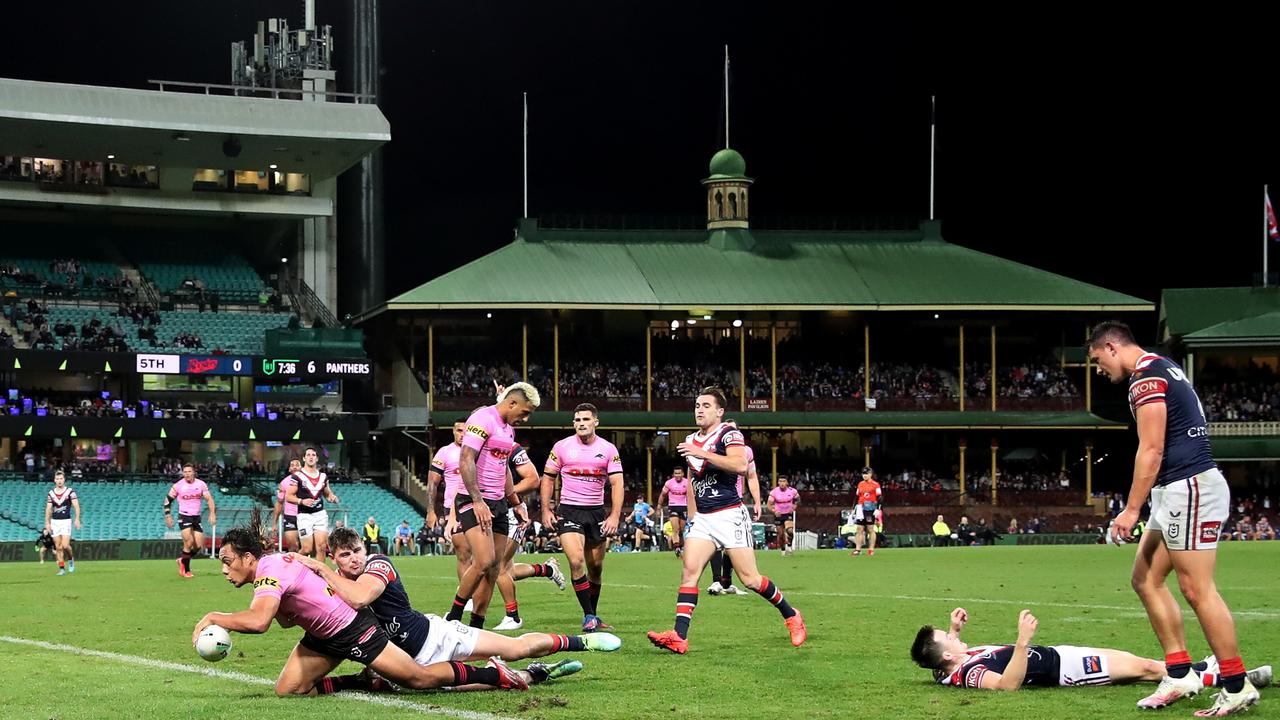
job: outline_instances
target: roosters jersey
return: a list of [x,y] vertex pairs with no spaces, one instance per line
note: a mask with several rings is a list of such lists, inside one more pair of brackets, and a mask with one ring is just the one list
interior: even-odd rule
[[1201,403],[1191,383],[1177,364],[1166,358],[1148,352],[1139,358],[1129,383],[1129,401],[1131,412],[1135,417],[1139,408],[1153,403],[1165,403],[1167,410],[1164,452],[1161,467],[1155,485],[1162,486],[1189,478],[1216,467],[1211,451],[1207,423]]

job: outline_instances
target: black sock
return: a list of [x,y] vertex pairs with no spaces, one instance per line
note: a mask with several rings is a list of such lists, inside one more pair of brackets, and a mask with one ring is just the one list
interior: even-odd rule
[[483,684],[493,686],[500,686],[500,673],[496,667],[477,667],[458,662],[450,662],[454,675],[454,687],[472,684]]
[[192,553],[183,551],[181,558],[183,567],[186,572],[190,572],[190,562],[192,558]]
[[572,582],[575,593],[585,616],[594,614],[593,607],[590,595],[590,585],[586,577],[573,578]]
[[460,621],[461,619],[468,599],[455,594],[455,598],[451,607],[446,616],[446,620],[451,621]]
[[766,599],[778,609],[784,618],[789,619],[798,613],[789,604],[773,582],[763,575],[761,581],[761,585],[757,593]]
[[713,582],[719,583],[722,576],[723,554],[721,550],[716,550],[713,554],[710,563],[711,574]]
[[553,654],[564,651],[575,652],[587,650],[584,636],[571,636],[552,634],[554,645],[552,651],[548,654]]
[[1208,667],[1208,662],[1201,661],[1192,664],[1190,668],[1198,673],[1202,673],[1206,671]]
[[1166,674],[1170,677],[1177,679],[1185,678],[1192,668],[1191,664],[1174,664],[1166,666]]
[[598,605],[602,584],[594,582],[589,582],[589,593],[592,609],[590,614],[598,615]]
[[473,611],[471,615],[470,626],[474,628],[483,629],[486,616],[480,615]]
[[317,693],[321,695],[336,693],[342,690],[353,689],[368,690],[370,686],[369,677],[361,673],[341,676],[328,676],[322,679],[316,686]]
[[720,579],[721,585],[726,588],[732,586],[732,572],[733,568],[731,558],[726,551],[723,555],[721,568],[722,576]]
[[518,603],[513,602],[506,605],[506,616],[516,622],[520,622],[520,617],[518,609]]
[[698,600],[698,587],[680,587],[678,593],[676,609],[675,630],[682,639],[687,639],[692,615]]

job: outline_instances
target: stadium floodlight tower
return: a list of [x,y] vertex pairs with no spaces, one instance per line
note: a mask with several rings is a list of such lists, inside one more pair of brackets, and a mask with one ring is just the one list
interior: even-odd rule
[[231,44],[232,85],[246,89],[236,94],[253,95],[259,89],[300,91],[302,101],[326,101],[326,93],[335,85],[336,75],[331,65],[333,46],[332,28],[328,25],[317,26],[315,20],[315,0],[304,0],[305,22],[303,29],[291,30],[285,18],[272,18],[258,22],[252,43],[252,56],[242,40]]

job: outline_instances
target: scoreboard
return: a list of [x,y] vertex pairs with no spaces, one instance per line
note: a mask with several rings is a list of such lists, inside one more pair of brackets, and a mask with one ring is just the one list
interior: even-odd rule
[[245,376],[290,382],[326,378],[362,378],[372,376],[372,364],[369,360],[297,357],[287,358],[274,358],[231,355],[141,354],[135,355],[135,369],[137,373],[160,374]]

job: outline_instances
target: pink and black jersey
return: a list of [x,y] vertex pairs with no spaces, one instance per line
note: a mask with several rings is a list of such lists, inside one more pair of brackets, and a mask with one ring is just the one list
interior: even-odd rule
[[184,480],[177,481],[170,489],[168,497],[178,500],[178,515],[193,516],[200,516],[202,509],[203,497],[208,491],[208,486],[204,481],[196,479],[189,483]]
[[[741,505],[741,495],[738,489],[738,474],[719,469],[699,458],[687,457],[688,475],[693,488],[697,513],[712,512]],[[696,445],[708,452],[727,456],[729,447],[746,447],[743,433],[731,426],[721,423],[706,433],[694,433],[687,436],[685,441]]]
[[[463,446],[477,452],[476,465],[477,481],[483,497],[490,500],[499,500],[505,497],[507,463],[515,446],[514,429],[503,419],[495,406],[487,406],[478,410],[468,418],[466,430],[463,436]],[[465,486],[458,495],[467,495]]]
[[309,634],[322,639],[331,637],[349,625],[356,618],[356,612],[332,590],[324,580],[300,563],[285,561],[284,556],[272,554],[259,559],[254,582],[254,597],[275,597],[281,602],[275,616],[302,627]]
[[[1003,674],[1013,655],[1014,645],[997,646],[979,646],[968,648],[967,658],[959,668],[950,673],[940,670],[933,670],[934,680],[942,685],[967,688],[980,688],[983,677],[989,672]],[[1060,675],[1060,657],[1058,651],[1051,646],[1031,645],[1027,649],[1027,671],[1022,685],[1049,686],[1058,686]]]
[[687,502],[688,482],[687,478],[677,478],[673,476],[666,481],[664,488],[668,496],[668,507],[684,508],[687,507]]
[[1152,403],[1165,403],[1167,410],[1164,453],[1159,474],[1155,483],[1157,487],[1189,478],[1216,467],[1212,455],[1206,418],[1200,401],[1191,383],[1177,364],[1168,359],[1152,353],[1145,353],[1138,361],[1129,382],[1129,401],[1131,412],[1135,417],[1139,408]]
[[52,506],[51,520],[71,520],[72,501],[79,499],[76,493],[70,486],[65,486],[60,490],[57,488],[50,490],[47,496],[47,503]]
[[587,444],[582,443],[576,434],[556,443],[549,455],[543,472],[553,478],[559,475],[562,479],[560,498],[561,504],[583,507],[599,507],[604,505],[604,488],[610,474],[623,473],[619,452],[613,444],[597,435]]
[[444,494],[444,506],[447,510],[453,507],[455,497],[464,487],[460,473],[459,466],[461,446],[455,443],[450,444],[439,449],[432,461],[430,469],[443,477],[445,483]]
[[775,509],[778,514],[785,515],[794,512],[796,503],[799,497],[798,491],[793,487],[788,486],[785,491],[780,487],[776,487],[771,490],[769,497],[773,500]]
[[298,506],[286,501],[288,488],[292,485],[293,481],[292,476],[287,476],[279,482],[277,497],[282,503],[282,514],[287,517],[297,516]]

